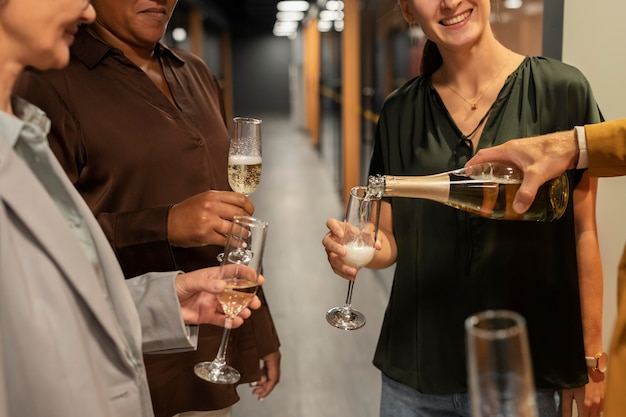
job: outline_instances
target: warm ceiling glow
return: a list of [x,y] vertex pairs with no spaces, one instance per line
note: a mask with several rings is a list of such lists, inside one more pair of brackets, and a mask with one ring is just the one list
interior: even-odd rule
[[330,21],[319,20],[317,24],[319,33],[320,32],[327,32],[331,30],[334,22]]
[[504,2],[503,4],[505,8],[510,9],[518,9],[522,7],[522,0],[504,0]]
[[344,13],[340,11],[322,10],[319,14],[319,19],[328,21],[343,20],[344,16]]
[[308,1],[290,0],[283,1],[278,1],[277,6],[278,11],[298,11],[303,12],[308,11],[310,6]]
[[273,28],[273,34],[276,36],[290,36],[294,35],[297,31],[299,23],[298,21],[276,21]]
[[325,5],[326,9],[340,11],[344,9],[344,2],[342,1],[328,0]]
[[276,15],[276,19],[279,21],[299,21],[303,20],[305,16],[304,12],[298,11],[279,11]]
[[185,29],[181,27],[177,27],[172,30],[172,38],[177,42],[184,42],[187,38],[187,33]]

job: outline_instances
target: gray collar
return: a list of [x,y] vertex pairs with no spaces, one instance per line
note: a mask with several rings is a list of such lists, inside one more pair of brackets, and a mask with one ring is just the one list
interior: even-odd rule
[[12,96],[12,107],[15,115],[10,115],[4,112],[0,112],[0,137],[3,137],[13,148],[22,134],[30,140],[36,140],[40,141],[45,139],[50,129],[50,121],[42,110],[23,99],[16,96]]

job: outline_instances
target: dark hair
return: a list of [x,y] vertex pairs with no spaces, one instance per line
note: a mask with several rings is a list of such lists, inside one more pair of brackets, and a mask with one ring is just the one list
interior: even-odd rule
[[427,39],[424,45],[420,67],[420,73],[427,76],[432,74],[442,65],[443,61],[441,54],[436,44],[429,39]]

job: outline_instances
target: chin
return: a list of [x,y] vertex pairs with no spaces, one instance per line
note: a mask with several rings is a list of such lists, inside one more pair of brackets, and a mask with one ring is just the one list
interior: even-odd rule
[[64,54],[57,54],[46,59],[40,59],[36,62],[30,65],[39,70],[60,69],[66,67],[69,63],[69,50]]

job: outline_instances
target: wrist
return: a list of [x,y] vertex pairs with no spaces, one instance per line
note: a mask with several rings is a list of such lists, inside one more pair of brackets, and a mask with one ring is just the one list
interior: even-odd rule
[[606,352],[600,352],[592,356],[585,356],[586,364],[589,370],[602,373],[606,372],[608,365],[608,356]]
[[574,141],[576,152],[575,156],[573,158],[574,162],[573,166],[577,169],[585,169],[588,167],[587,144],[585,131],[584,126],[576,126],[574,129]]

